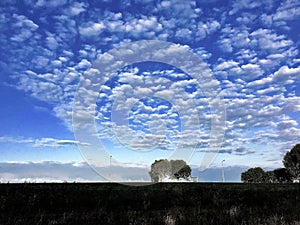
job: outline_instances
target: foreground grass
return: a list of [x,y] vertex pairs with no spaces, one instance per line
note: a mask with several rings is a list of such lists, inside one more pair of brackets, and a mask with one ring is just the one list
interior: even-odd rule
[[38,224],[42,225],[53,224],[87,225],[94,224],[109,225],[113,224],[120,225],[174,225],[178,224],[195,225],[230,225],[234,224],[245,225],[300,225],[300,184],[241,184],[193,183],[163,183],[146,186],[130,186],[112,183],[100,184],[73,184],[0,184],[0,225],[15,225]]

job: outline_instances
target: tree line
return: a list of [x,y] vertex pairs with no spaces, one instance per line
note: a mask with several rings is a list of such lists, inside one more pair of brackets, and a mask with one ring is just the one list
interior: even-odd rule
[[291,150],[286,153],[283,159],[283,162],[284,168],[279,168],[272,171],[265,171],[260,167],[251,168],[241,174],[241,180],[246,183],[282,183],[295,182],[299,182],[300,178],[300,144],[296,144]]

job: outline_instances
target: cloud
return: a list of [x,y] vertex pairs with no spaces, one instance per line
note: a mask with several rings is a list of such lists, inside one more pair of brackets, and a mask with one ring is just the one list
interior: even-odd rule
[[274,87],[269,87],[261,90],[257,90],[257,94],[262,95],[269,94],[267,93],[274,92],[279,92],[283,90],[282,88],[276,87],[278,88]]
[[66,10],[68,14],[69,13],[72,16],[76,16],[86,11],[87,5],[85,3],[81,2],[80,3],[78,2],[74,2],[73,5],[72,5]]
[[12,18],[16,21],[13,26],[14,30],[17,31],[15,35],[10,38],[10,40],[18,42],[22,42],[32,37],[34,32],[38,29],[39,26],[29,19],[22,15],[13,14]]
[[[208,101],[196,87],[198,82],[194,79],[184,80],[185,76],[172,70],[168,71],[163,71],[145,72],[139,73],[138,69],[133,69],[134,73],[125,71],[120,74],[119,82],[123,82],[111,90],[111,95],[103,94],[102,97],[107,98],[111,100],[106,105],[102,103],[98,115],[99,120],[101,137],[112,137],[109,134],[105,135],[109,129],[113,129],[118,141],[130,148],[147,151],[154,148],[158,148],[170,150],[174,150],[174,144],[172,146],[173,139],[182,139],[182,141],[175,144],[179,144],[183,147],[195,146],[203,140],[196,141],[199,136],[198,131],[199,127],[199,123],[205,124],[208,117],[204,118],[199,122],[197,116],[200,111],[207,114]],[[111,107],[110,104],[114,104],[115,109],[120,111],[116,113],[118,122],[102,122],[107,121],[105,116],[107,109]],[[178,128],[177,116],[181,122],[186,124],[182,134],[178,134]],[[121,113],[126,121],[131,121],[130,126],[122,126],[118,121],[122,121]],[[191,95],[185,91],[187,87],[192,89]],[[183,79],[176,81],[169,80],[174,77]],[[199,106],[199,111],[194,108]],[[173,113],[178,111],[179,115]],[[208,139],[206,135],[204,139]]]
[[293,84],[298,78],[300,75],[300,68],[289,68],[289,67],[285,65],[281,67],[277,71],[270,75],[259,80],[256,80],[248,84],[249,87],[255,87],[268,85],[272,85],[274,86],[268,88],[274,89],[274,90],[283,85]]
[[[287,0],[277,4],[272,1],[262,1],[242,0],[219,6],[212,1],[205,8],[202,1],[183,1],[178,0],[154,2],[130,1],[122,3],[117,11],[110,2],[98,7],[81,2],[39,0],[34,4],[29,2],[25,3],[30,9],[26,15],[12,2],[8,7],[1,9],[0,23],[3,30],[0,35],[1,55],[1,64],[9,69],[9,84],[31,96],[52,105],[53,109],[52,113],[63,121],[68,129],[72,131],[72,104],[79,80],[97,57],[107,50],[125,43],[143,39],[165,40],[188,46],[206,62],[208,62],[217,80],[215,85],[201,78],[200,84],[212,87],[219,85],[223,89],[216,92],[221,93],[227,106],[227,134],[223,154],[253,154],[253,149],[249,146],[253,142],[271,141],[277,149],[284,148],[297,139],[288,134],[288,127],[298,136],[297,114],[300,103],[297,89],[299,82],[299,46],[296,25],[299,18],[299,2],[294,0]],[[98,127],[101,138],[113,138],[112,126],[120,133],[122,126],[118,127],[109,120],[113,102],[121,109],[131,105],[129,118],[133,131],[122,133],[124,143],[140,149],[156,146],[169,150],[173,149],[172,142],[182,139],[182,146],[186,146],[207,143],[207,133],[212,117],[209,113],[210,99],[205,97],[195,79],[190,79],[186,74],[173,68],[162,71],[155,68],[151,72],[136,68],[118,73],[118,82],[111,81],[103,86],[99,98],[103,99],[96,116],[101,126]],[[73,140],[63,140],[51,138],[32,139],[5,137],[1,137],[0,142],[11,142],[52,147],[80,144]],[[79,116],[84,127],[88,114],[95,105],[84,105]],[[181,54],[179,47],[167,49],[171,60],[176,60]],[[165,99],[164,103],[141,101],[147,96]],[[179,133],[181,126],[178,119],[187,121],[189,129]],[[99,94],[95,91],[91,91],[85,96],[92,99]],[[85,79],[86,86],[95,80]],[[195,115],[203,116],[197,122]],[[170,107],[170,103],[177,103],[176,107]],[[131,54],[129,49],[121,54]],[[289,120],[283,115],[290,115]],[[113,60],[107,56],[106,61]],[[156,53],[163,56],[164,52]],[[278,135],[281,131],[285,135]],[[190,65],[185,65],[188,70]],[[83,92],[88,90],[79,89]]]
[[89,145],[86,143],[82,143],[78,141],[70,140],[62,140],[51,138],[43,138],[35,140],[33,147],[60,147],[68,145]]
[[[75,182],[102,182],[106,181],[105,179],[92,170],[88,164],[83,162],[65,162],[44,161],[40,162],[4,162],[0,163],[0,182],[2,183],[11,182],[9,183],[30,182]],[[118,177],[119,181],[127,182],[134,181],[149,181],[148,168],[128,166],[126,167],[112,166],[111,169],[112,173],[122,174],[122,177]],[[103,169],[110,170],[107,168],[101,168]]]
[[243,71],[244,74],[251,79],[253,79],[262,75],[264,72],[260,67],[259,65],[250,63],[248,64],[242,65],[241,67]]
[[80,27],[79,28],[79,33],[83,36],[93,36],[100,35],[104,30],[105,26],[102,22],[98,23],[94,23],[90,22],[90,23],[85,24]]
[[61,147],[69,145],[87,145],[87,143],[82,143],[78,141],[72,140],[57,139],[51,138],[45,138],[37,139],[20,137],[2,136],[0,138],[0,142],[5,143],[20,143],[29,144],[33,147]]
[[300,67],[296,68],[289,68],[288,66],[284,65],[279,70],[275,72],[273,78],[274,82],[285,83],[290,83],[290,79],[294,77],[299,78],[300,76]]
[[292,0],[287,0],[282,2],[277,10],[277,12],[273,15],[273,19],[276,21],[285,20],[294,20],[300,16],[300,6],[298,1]]
[[59,7],[65,5],[67,2],[67,0],[55,0],[51,1],[43,0],[38,0],[35,5],[35,6],[40,7]]
[[265,50],[272,51],[276,50],[280,52],[281,51],[287,47],[291,46],[294,43],[292,42],[294,41],[285,39],[286,37],[283,35],[278,35],[270,30],[261,28],[251,33],[251,35],[254,39],[253,42],[257,43],[260,48]]
[[29,139],[25,139],[21,137],[13,138],[15,137],[5,136],[0,136],[0,142],[4,143],[3,142],[19,143],[34,143],[34,140],[30,138]]
[[51,35],[47,37],[46,40],[48,48],[52,50],[56,50],[59,45],[57,40],[55,36],[53,35]]
[[229,15],[232,15],[236,13],[240,10],[243,9],[253,9],[258,7],[261,6],[261,3],[257,1],[249,0],[243,0],[241,1],[235,1],[233,4],[232,10],[230,12],[229,10]]
[[237,62],[233,61],[229,60],[231,61],[226,61],[221,63],[218,65],[217,65],[215,69],[218,70],[222,71],[223,70],[238,66],[240,64]]

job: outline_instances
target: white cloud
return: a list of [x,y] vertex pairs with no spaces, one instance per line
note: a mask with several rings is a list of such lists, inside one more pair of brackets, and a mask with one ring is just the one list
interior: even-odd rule
[[250,82],[248,84],[249,88],[250,87],[261,85],[264,85],[272,82],[272,78],[270,77],[266,77],[264,78]]
[[[10,162],[0,163],[1,170],[0,175],[1,179],[0,180],[1,183],[11,182],[9,183],[20,182],[65,182],[102,182],[106,181],[105,179],[93,171],[87,163],[79,162],[65,162],[43,161],[41,162]],[[135,181],[149,181],[150,179],[148,172],[148,168],[144,167],[140,167],[133,165],[129,165],[125,167],[113,166],[110,168],[99,168],[107,173],[108,169],[114,174],[116,174],[117,180],[115,181],[128,181],[126,182]]]
[[276,21],[283,20],[293,20],[298,17],[300,16],[300,5],[298,1],[296,0],[284,0],[286,1],[282,1],[280,6],[277,10],[277,12],[273,15],[273,19]]
[[285,83],[289,80],[294,76],[297,78],[299,78],[300,76],[300,67],[296,68],[289,68],[288,66],[284,65],[279,70],[275,72],[273,78],[274,82]]
[[289,68],[289,67],[285,65],[280,68],[275,73],[263,78],[249,83],[248,86],[251,87],[263,86],[268,84],[272,84],[273,86],[269,88],[271,89],[279,89],[275,87],[282,87],[282,85],[286,85],[294,83],[296,79],[300,76],[300,68]]
[[217,65],[215,69],[218,70],[223,70],[238,66],[239,64],[240,63],[231,60],[230,61],[226,61],[221,63]]
[[250,40],[251,41],[247,27],[243,26],[237,27],[233,27],[230,25],[225,25],[225,27],[221,30],[221,34],[218,41],[219,47],[219,48],[225,52],[233,52],[233,51],[238,49],[245,48],[249,49],[251,47],[250,44]]
[[241,67],[243,70],[244,75],[245,73],[244,77],[247,77],[247,79],[255,79],[255,78],[260,76],[263,75],[263,71],[260,67],[260,66],[256,64],[252,64],[251,63],[243,65]]
[[263,49],[271,51],[277,50],[279,52],[286,48],[287,47],[291,46],[293,43],[293,41],[291,40],[285,39],[287,38],[283,35],[278,35],[270,30],[261,28],[251,33],[251,37],[252,37],[255,39],[251,41],[254,43],[257,43],[260,48]]
[[220,46],[219,44],[220,49],[227,53],[231,53],[233,50],[232,43],[230,39],[228,38],[224,38],[219,41]]
[[56,50],[59,45],[58,42],[54,36],[48,36],[46,39],[47,44],[49,48],[49,49],[54,50]]
[[257,1],[251,0],[238,0],[233,3],[233,5],[232,9],[233,10],[229,11],[229,15],[231,15],[236,14],[239,10],[244,9],[253,9],[258,7],[261,6],[261,3]]
[[257,94],[262,95],[264,95],[271,92],[278,91],[282,91],[282,88],[276,87],[278,88],[274,87],[268,87],[268,88],[260,90],[257,91]]
[[88,60],[84,59],[82,59],[78,64],[76,67],[76,68],[85,70],[89,68],[91,65],[91,64]]
[[43,138],[39,139],[36,139],[34,142],[33,148],[34,147],[60,147],[70,145],[89,145],[86,143],[80,143],[79,141],[69,140],[62,140],[51,138]]
[[0,142],[5,142],[20,143],[32,143],[35,141],[31,138],[25,139],[21,137],[15,137],[5,136],[1,136],[0,138]]
[[87,37],[91,36],[95,36],[99,35],[104,31],[105,27],[106,26],[102,23],[104,22],[95,23],[97,22],[91,22],[86,24],[85,24],[79,27],[79,33],[83,36],[87,36]]
[[50,1],[44,0],[38,0],[35,5],[35,6],[40,7],[58,7],[66,4],[67,2],[67,0],[54,0]]
[[45,138],[37,139],[20,137],[2,136],[0,138],[0,142],[5,143],[21,143],[28,144],[33,147],[60,147],[70,145],[87,145],[87,143],[81,143],[78,141],[73,140],[69,140],[49,138]]
[[33,37],[34,34],[33,34],[39,27],[38,25],[33,22],[33,21],[22,15],[13,14],[13,16],[12,16],[16,21],[13,25],[14,33],[16,33],[15,35],[10,38],[10,40],[18,42],[23,42],[32,37]]
[[242,24],[248,24],[246,25],[253,23],[253,21],[259,16],[254,14],[253,14],[246,12],[244,13],[239,17],[235,20],[239,23]]
[[68,8],[67,13],[68,13],[73,16],[76,16],[80,14],[81,13],[86,11],[86,7],[87,7],[85,3],[81,2],[80,3],[78,2],[74,2],[73,5]]
[[125,27],[125,32],[129,34],[128,35],[133,37],[136,38],[154,38],[156,34],[163,30],[163,26],[158,22],[156,17],[147,17],[143,16],[142,18],[135,18],[130,20],[124,24],[121,28]]
[[24,28],[27,29],[25,28],[32,30],[30,31],[34,31],[40,27],[36,24],[31,20],[30,20],[26,17],[22,15],[13,14],[12,16],[15,20],[16,18],[16,23],[14,24],[14,28],[20,28],[20,29]]
[[32,36],[32,34],[30,30],[28,30],[23,29],[20,33],[16,35],[11,38],[12,41],[23,42],[28,39]]
[[[220,29],[221,25],[218,21],[214,20],[206,23],[200,22],[197,25],[197,29],[196,38],[197,40],[201,40],[214,33],[218,30]],[[190,32],[192,32],[191,30]]]

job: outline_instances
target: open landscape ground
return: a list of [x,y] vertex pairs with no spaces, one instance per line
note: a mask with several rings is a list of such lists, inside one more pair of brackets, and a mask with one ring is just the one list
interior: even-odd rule
[[254,184],[232,183],[158,183],[153,185],[139,186],[125,185],[113,183],[89,183],[33,184],[25,183],[23,184],[0,184],[0,225],[53,224],[83,224],[87,225],[98,224],[109,225],[113,224],[118,225],[173,225],[178,224],[195,225],[241,224],[269,225],[300,224],[300,184]]

